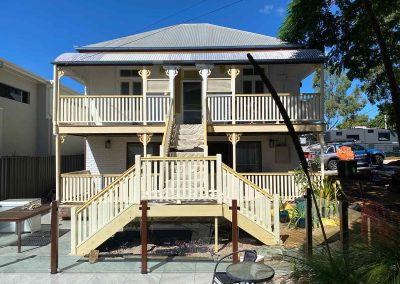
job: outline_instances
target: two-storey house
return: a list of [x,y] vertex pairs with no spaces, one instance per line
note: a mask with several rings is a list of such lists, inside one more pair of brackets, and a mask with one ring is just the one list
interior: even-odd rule
[[58,87],[61,76],[68,76],[83,83],[87,91],[83,96],[66,96],[54,91],[54,128],[56,132],[56,150],[60,152],[60,137],[71,135],[86,137],[86,172],[60,175],[57,167],[57,197],[61,204],[72,206],[72,253],[77,254],[86,253],[100,244],[140,214],[139,207],[140,200],[149,200],[151,217],[208,216],[229,218],[231,200],[236,199],[239,204],[239,226],[265,243],[279,242],[279,199],[293,199],[300,194],[290,171],[298,166],[298,159],[286,128],[272,97],[248,61],[248,52],[262,65],[265,74],[270,78],[299,133],[315,133],[322,141],[323,121],[323,94],[300,94],[301,81],[314,72],[323,72],[324,55],[320,51],[307,49],[268,36],[207,24],[182,24],[76,48],[77,52],[62,54],[54,60],[54,80]]

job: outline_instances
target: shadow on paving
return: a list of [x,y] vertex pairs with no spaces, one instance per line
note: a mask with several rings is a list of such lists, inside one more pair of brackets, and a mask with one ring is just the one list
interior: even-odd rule
[[0,265],[0,268],[6,267],[7,266],[12,265],[16,263],[18,263],[22,261],[28,260],[29,259],[37,257],[35,256],[37,255],[32,255],[24,258],[18,259],[17,259],[11,262]]
[[[22,234],[22,246],[37,246],[41,247],[49,245],[51,242],[51,232],[46,230],[41,230],[43,231],[39,231],[32,233],[30,233]],[[59,237],[63,236],[64,235],[70,231],[71,230],[64,229],[60,229],[59,232]],[[17,240],[16,240],[11,243],[6,245],[9,246],[17,246]],[[44,226],[50,226],[48,225],[41,225]]]

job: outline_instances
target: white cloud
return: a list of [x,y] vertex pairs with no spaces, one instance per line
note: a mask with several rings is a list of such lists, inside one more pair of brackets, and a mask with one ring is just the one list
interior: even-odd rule
[[281,17],[285,15],[286,11],[283,7],[275,7],[274,5],[270,4],[266,4],[264,7],[259,10],[259,12],[264,14],[268,15],[272,13],[274,13]]
[[275,8],[276,13],[280,16],[284,16],[286,11],[285,10],[284,8],[280,7],[276,9]]
[[262,9],[259,10],[260,13],[267,14],[267,15],[271,13],[273,11],[274,7],[274,5],[267,5],[269,4],[265,5]]

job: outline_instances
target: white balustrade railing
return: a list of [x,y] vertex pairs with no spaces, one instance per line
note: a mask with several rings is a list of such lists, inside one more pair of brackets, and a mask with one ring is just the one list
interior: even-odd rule
[[225,164],[223,164],[222,178],[223,202],[227,204],[231,204],[232,200],[236,199],[240,208],[239,211],[249,219],[256,223],[268,231],[272,232],[275,236],[279,237],[279,195],[273,195],[268,193],[242,175],[236,172]]
[[71,209],[71,245],[72,253],[76,254],[77,247],[88,239],[103,227],[108,224],[127,209],[133,204],[139,204],[140,200],[139,191],[135,190],[135,167],[133,166],[117,178],[106,187],[100,191],[79,208],[73,207]]
[[62,174],[60,178],[61,182],[61,203],[80,203],[85,202],[91,198],[104,188],[114,181],[120,175],[113,175],[109,174],[103,175],[99,175],[87,173],[82,174],[74,173],[65,173],[67,174]]
[[163,136],[162,144],[160,146],[160,155],[163,157],[167,157],[169,154],[171,139],[173,130],[173,126],[175,121],[174,116],[175,118],[173,103],[174,105],[174,99],[172,98],[168,112],[168,114],[166,118],[164,131]]
[[218,200],[221,196],[221,190],[217,189],[217,167],[218,162],[216,157],[193,157],[187,158],[165,157],[148,157],[146,158],[141,158],[141,198],[144,200],[167,201],[165,202],[180,200]]
[[167,95],[147,95],[147,117],[144,117],[144,105],[142,96],[122,96],[118,95],[108,96],[99,96],[87,95],[85,96],[60,96],[59,103],[59,109],[58,122],[62,124],[84,124],[91,123],[100,125],[103,123],[142,123],[146,122],[153,123],[159,123],[164,122],[168,110],[170,97]]
[[[235,112],[232,111],[232,95],[220,94],[208,94],[207,99],[208,106],[209,120],[213,122],[232,122],[233,119],[237,122],[279,122],[283,121],[278,109],[271,95],[267,94],[235,94]],[[290,118],[294,121],[321,121],[321,115],[320,94],[302,94],[298,95],[286,94],[281,94],[280,98]],[[231,116],[235,113],[235,117]]]
[[169,95],[147,95],[147,122],[160,123],[164,123],[167,115],[169,111],[170,103],[170,99]]
[[230,94],[209,94],[207,97],[208,113],[209,119],[213,122],[228,122],[232,121],[232,95]]
[[[242,175],[252,182],[258,185],[258,186],[272,195],[279,195],[283,201],[292,201],[299,197],[304,196],[305,192],[301,188],[295,181],[294,174],[289,172],[283,173],[242,173]],[[311,175],[312,180],[321,179],[321,175]]]

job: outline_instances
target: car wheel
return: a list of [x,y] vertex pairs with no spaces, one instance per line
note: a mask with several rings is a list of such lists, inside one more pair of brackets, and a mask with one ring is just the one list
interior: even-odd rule
[[377,155],[373,156],[373,157],[372,161],[374,165],[381,165],[383,164],[384,158],[382,155]]
[[328,170],[337,170],[338,160],[334,159],[332,160],[330,160],[327,165]]

